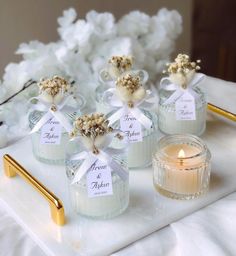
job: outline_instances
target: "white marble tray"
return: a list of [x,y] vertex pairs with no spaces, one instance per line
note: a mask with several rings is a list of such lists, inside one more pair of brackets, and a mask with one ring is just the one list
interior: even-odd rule
[[50,213],[48,204],[43,198],[19,177],[12,178],[8,178],[3,175],[2,164],[0,167],[0,198],[1,202],[9,212],[40,246],[45,251],[47,255],[59,256],[65,256],[80,255],[108,255],[149,234],[201,208],[226,195],[236,190],[236,171],[235,167],[236,147],[236,126],[232,123],[215,117],[211,117],[207,124],[207,130],[203,137],[206,141],[212,153],[212,173],[210,190],[208,194],[200,199],[189,201],[178,201],[165,198],[158,195],[155,191],[152,184],[152,169],[130,171],[130,204],[128,210],[122,215],[114,219],[105,221],[95,221],[76,216],[71,213],[68,201],[67,182],[65,172],[63,167],[50,166],[37,162],[32,155],[30,142],[27,138],[7,148],[0,150],[0,158],[6,153],[11,155],[18,161],[37,178],[57,195],[64,203],[67,219],[67,224],[62,227],[56,226],[50,218]]

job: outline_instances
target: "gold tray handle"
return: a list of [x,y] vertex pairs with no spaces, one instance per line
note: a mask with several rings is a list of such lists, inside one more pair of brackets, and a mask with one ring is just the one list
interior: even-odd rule
[[213,103],[208,103],[208,106],[207,106],[209,110],[222,116],[235,122],[236,122],[236,114],[230,112],[217,106],[212,104]]
[[10,178],[16,176],[17,173],[20,176],[30,184],[39,192],[43,195],[43,196],[49,203],[51,211],[51,217],[56,224],[61,226],[65,224],[65,220],[64,209],[62,202],[50,191],[42,184],[28,172],[14,159],[10,156],[10,155],[6,154],[3,157],[4,169],[5,175]]

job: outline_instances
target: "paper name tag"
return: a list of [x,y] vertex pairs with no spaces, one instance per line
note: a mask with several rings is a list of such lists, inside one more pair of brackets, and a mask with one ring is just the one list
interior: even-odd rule
[[126,135],[125,140],[131,143],[138,142],[143,140],[142,133],[142,127],[140,123],[140,122],[136,121],[138,120],[130,114],[124,114],[120,121],[120,125],[121,131],[125,133]]
[[51,117],[43,126],[41,129],[40,143],[43,144],[52,144],[59,145],[61,141],[61,128],[60,122],[53,117]]
[[193,96],[190,93],[186,92],[177,100],[175,104],[176,116],[176,120],[196,120],[196,113],[195,100]]
[[91,167],[87,174],[87,189],[88,197],[92,198],[93,197],[105,196],[114,194],[113,193],[112,182],[111,171],[109,167],[109,166],[98,160],[91,166]]

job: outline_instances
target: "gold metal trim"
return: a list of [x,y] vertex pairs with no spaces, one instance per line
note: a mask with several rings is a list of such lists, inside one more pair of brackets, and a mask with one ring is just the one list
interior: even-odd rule
[[236,122],[236,114],[233,113],[219,107],[210,103],[208,103],[208,109],[213,112],[225,117],[226,118],[231,120],[235,122]]
[[51,211],[51,217],[56,224],[61,226],[65,224],[65,220],[64,209],[63,205],[59,198],[58,198],[42,184],[28,172],[14,159],[10,156],[10,155],[6,154],[3,157],[4,169],[5,175],[10,178],[16,176],[17,173],[20,176],[38,191],[49,203]]

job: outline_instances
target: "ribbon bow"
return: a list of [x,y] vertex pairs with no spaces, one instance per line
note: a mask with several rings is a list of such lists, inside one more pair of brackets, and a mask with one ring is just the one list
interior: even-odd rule
[[102,83],[106,83],[107,84],[111,87],[115,87],[115,82],[118,78],[123,76],[127,74],[133,74],[140,77],[140,80],[142,84],[145,84],[147,82],[148,78],[148,73],[144,70],[129,70],[122,73],[120,73],[115,76],[114,75],[112,76],[109,71],[108,69],[102,69],[100,72],[99,79]]
[[[184,89],[180,86],[173,83],[171,81],[169,77],[162,78],[160,82],[161,88],[163,88],[166,90],[171,91],[175,91],[163,104],[165,105],[176,102],[176,100],[180,98],[183,94],[187,92],[192,95],[196,100],[199,96],[194,90],[194,89],[198,83],[204,79],[205,75],[200,73],[196,73],[193,78],[188,85],[186,89]],[[170,83],[166,83],[167,80]]]
[[119,149],[117,149],[109,147],[104,147],[103,149],[99,149],[99,153],[97,154],[96,154],[89,150],[86,150],[80,153],[78,153],[74,155],[69,159],[72,160],[84,160],[79,169],[75,175],[74,179],[73,179],[71,184],[73,184],[81,180],[81,179],[85,174],[92,166],[93,164],[99,160],[110,167],[111,171],[115,171],[120,177],[122,180],[126,180],[128,177],[128,172],[124,170],[122,166],[115,161],[111,156],[112,155],[116,155],[124,153],[126,150],[125,148]]
[[116,88],[111,88],[104,92],[103,97],[104,102],[114,108],[119,108],[117,111],[108,118],[109,122],[110,126],[111,125],[121,118],[124,115],[128,113],[132,114],[132,116],[136,118],[145,128],[150,129],[152,125],[152,121],[147,117],[146,117],[140,109],[141,106],[144,109],[150,109],[155,103],[155,98],[153,94],[150,90],[147,90],[147,94],[145,98],[140,101],[136,103],[135,102],[132,108],[127,106],[127,105],[122,102],[115,93]]
[[49,119],[53,117],[60,122],[60,124],[64,127],[67,132],[69,132],[72,130],[72,126],[70,122],[67,119],[62,112],[71,112],[75,111],[75,108],[68,106],[66,106],[67,102],[71,99],[72,96],[69,96],[64,99],[58,104],[57,105],[48,103],[44,101],[39,97],[34,97],[29,100],[38,99],[38,103],[34,106],[32,108],[33,110],[44,111],[46,112],[37,123],[32,130],[31,133],[33,133],[39,130]]

